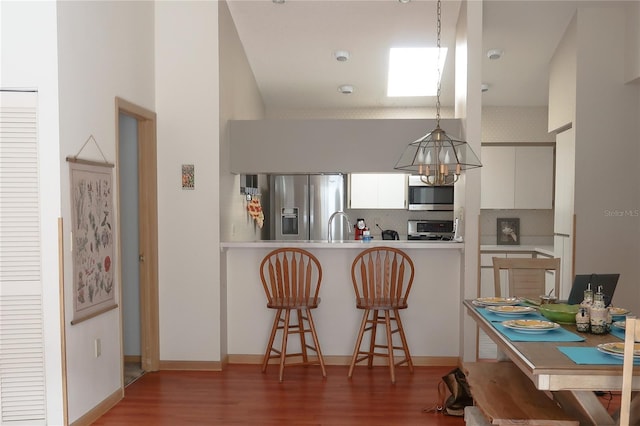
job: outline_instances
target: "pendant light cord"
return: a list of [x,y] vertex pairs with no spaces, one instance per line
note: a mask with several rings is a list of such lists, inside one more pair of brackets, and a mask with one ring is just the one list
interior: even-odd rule
[[441,83],[441,74],[442,70],[440,69],[441,57],[441,0],[438,0],[437,5],[437,49],[438,47],[437,64],[438,77],[437,84],[436,107],[436,118],[437,126],[439,129],[440,115],[440,105]]

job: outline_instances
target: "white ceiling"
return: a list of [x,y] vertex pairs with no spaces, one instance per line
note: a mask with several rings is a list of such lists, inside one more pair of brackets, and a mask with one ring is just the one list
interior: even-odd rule
[[[228,0],[229,7],[267,109],[314,109],[392,107],[429,107],[435,105],[435,97],[386,98],[386,85],[389,47],[436,46],[436,0],[413,0],[405,5],[397,0],[287,0],[281,5],[268,0]],[[538,106],[547,104],[548,90],[548,65],[554,51],[577,7],[582,4],[613,3],[604,1],[485,0],[483,4],[483,51],[493,48],[505,50],[501,60],[490,61],[483,53],[483,82],[491,86],[483,95],[483,104],[497,106]],[[441,46],[450,48],[443,74],[441,102],[444,107],[453,104],[454,48],[455,27],[461,4],[460,0],[443,0],[442,6]],[[349,50],[352,58],[346,62],[337,62],[332,55],[335,50]],[[352,84],[355,90],[350,96],[339,93],[337,89],[341,84]]]

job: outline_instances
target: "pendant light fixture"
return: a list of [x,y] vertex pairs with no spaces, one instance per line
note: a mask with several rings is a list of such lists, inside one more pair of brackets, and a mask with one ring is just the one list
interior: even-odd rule
[[441,48],[441,0],[437,1],[437,37],[438,59],[438,76],[436,100],[436,128],[432,131],[419,139],[409,144],[396,164],[394,169],[408,171],[420,175],[421,180],[428,185],[453,185],[458,179],[463,169],[464,170],[483,166],[467,142],[450,137],[440,126],[441,69],[439,63]]

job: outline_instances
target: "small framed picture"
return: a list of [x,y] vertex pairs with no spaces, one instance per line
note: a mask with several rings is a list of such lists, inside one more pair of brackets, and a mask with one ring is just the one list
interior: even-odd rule
[[497,245],[520,245],[520,234],[519,230],[520,226],[520,218],[497,218]]
[[195,187],[195,170],[193,164],[183,164],[182,167],[182,189],[189,190],[193,190]]

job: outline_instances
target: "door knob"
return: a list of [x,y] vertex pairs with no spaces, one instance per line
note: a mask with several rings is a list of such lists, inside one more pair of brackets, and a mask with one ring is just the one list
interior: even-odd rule
[[143,262],[145,261],[144,256],[145,255],[141,254],[139,256],[139,262]]

